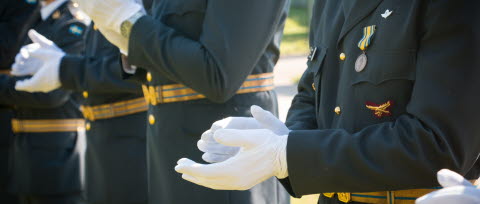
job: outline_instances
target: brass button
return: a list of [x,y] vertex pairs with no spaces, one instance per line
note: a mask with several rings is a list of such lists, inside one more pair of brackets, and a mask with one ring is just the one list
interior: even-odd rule
[[152,76],[150,72],[148,72],[146,76],[147,81],[150,82],[152,81]]
[[334,112],[338,115],[340,115],[341,111],[341,108],[337,106],[334,110]]
[[339,57],[340,59],[340,60],[344,61],[346,58],[346,57],[345,53],[341,53]]
[[315,92],[316,90],[315,85],[316,84],[312,83],[312,87]]
[[150,124],[151,125],[155,124],[155,117],[151,114],[150,114],[148,119]]
[[91,125],[88,121],[85,125],[85,128],[88,132],[91,128]]
[[84,98],[88,98],[89,94],[87,91],[85,91],[82,93]]

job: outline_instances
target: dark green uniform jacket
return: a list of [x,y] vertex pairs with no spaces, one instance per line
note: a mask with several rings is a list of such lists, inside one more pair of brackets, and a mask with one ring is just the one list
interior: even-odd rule
[[[81,191],[80,170],[80,161],[77,144],[78,137],[77,132],[61,132],[47,133],[19,133],[14,136],[12,178],[10,182],[11,191],[21,195],[46,195],[77,192]],[[82,117],[78,109],[78,105],[72,98],[70,92],[59,90],[46,94],[21,92],[14,89],[15,82],[21,78],[0,75],[0,104],[14,106],[15,110],[15,118],[22,120],[78,119]],[[60,14],[54,18],[51,16],[44,21],[38,20],[33,27],[37,31],[54,42],[67,53],[80,54],[84,48],[83,37],[82,33],[73,33],[71,27],[85,30],[85,25],[74,18],[67,8],[68,2],[56,9]],[[30,43],[27,39],[24,44]]]
[[[289,135],[287,155],[289,178],[283,182],[294,196],[326,192],[368,192],[433,187],[438,186],[436,174],[439,169],[446,168],[456,171],[470,179],[475,179],[479,177],[480,128],[477,117],[480,113],[480,96],[477,92],[480,88],[480,77],[478,14],[479,2],[474,0],[458,1],[440,0],[430,1],[408,0],[318,0],[315,5],[310,38],[310,46],[317,49],[308,62],[308,68],[302,77],[287,120],[288,127],[293,130]],[[368,61],[366,66],[355,65],[357,58],[363,53],[357,45],[364,36],[364,28],[373,25],[377,27],[365,51]]]
[[[89,127],[87,131],[86,172],[86,182],[87,198],[89,203],[110,203],[114,204],[129,203],[146,203],[147,197],[146,142],[146,111],[113,118],[87,121]],[[91,31],[87,33],[85,56],[66,55],[62,60],[60,70],[60,80],[64,89],[84,92],[84,106],[95,106],[114,103],[143,97],[141,84],[124,81],[122,77],[120,54],[119,50],[105,39],[100,32],[95,30],[90,26]]]
[[[4,0],[0,2],[0,32],[2,36],[0,39],[0,70],[8,71],[12,63],[21,43],[19,36],[21,36],[22,29],[28,25],[27,20],[36,7],[36,1]],[[11,130],[11,126],[12,110],[7,106],[0,106],[0,200],[6,203],[12,203],[16,202],[10,199],[8,195],[6,195],[7,184],[9,176],[8,173],[8,163],[10,143],[12,139],[13,134]]]
[[279,55],[279,45],[288,9],[289,2],[282,0],[259,1],[255,0],[239,1],[209,0],[154,0],[149,15],[141,18],[135,23],[130,38],[128,59],[131,64],[151,72],[152,80],[146,84],[152,86],[183,84],[206,96],[205,99],[151,105],[149,109],[149,125],[147,133],[150,202],[156,204],[219,203],[224,204],[273,203],[288,203],[288,197],[277,181],[269,180],[248,191],[217,191],[198,186],[183,180],[179,174],[174,171],[177,159],[184,157],[200,160],[202,153],[197,148],[196,144],[203,132],[210,128],[213,122],[229,116],[251,116],[248,109],[254,104],[276,113],[277,109],[276,94],[272,91],[266,91],[243,94],[235,94],[249,74],[271,73]]

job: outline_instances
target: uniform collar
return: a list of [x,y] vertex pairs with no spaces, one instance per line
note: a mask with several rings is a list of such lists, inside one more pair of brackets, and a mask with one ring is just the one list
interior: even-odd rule
[[44,21],[49,18],[50,15],[68,0],[57,0],[45,6],[43,2],[41,2],[41,9],[40,11],[42,20]]

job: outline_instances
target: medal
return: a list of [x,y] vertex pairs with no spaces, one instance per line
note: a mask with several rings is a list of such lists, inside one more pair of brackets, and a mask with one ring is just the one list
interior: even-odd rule
[[371,25],[364,28],[363,31],[364,34],[361,40],[359,41],[358,46],[363,52],[357,59],[355,63],[355,70],[356,72],[360,72],[364,70],[367,64],[368,60],[368,58],[366,54],[366,50],[370,44],[372,38],[375,32],[376,27],[375,25]]
[[358,72],[359,72],[363,71],[367,64],[368,60],[368,59],[365,53],[362,53],[357,59],[355,63],[355,71]]

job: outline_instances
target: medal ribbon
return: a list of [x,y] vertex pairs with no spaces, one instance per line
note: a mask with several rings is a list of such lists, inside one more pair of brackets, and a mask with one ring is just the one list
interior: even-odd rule
[[364,32],[363,38],[359,41],[358,46],[362,51],[365,51],[366,49],[370,44],[371,38],[372,38],[374,34],[376,29],[376,25],[370,25],[372,26],[368,26],[363,29],[363,34]]

